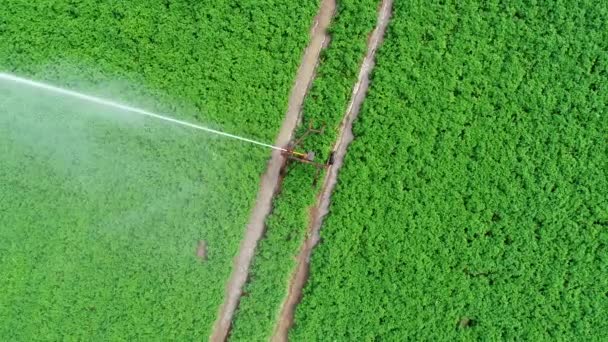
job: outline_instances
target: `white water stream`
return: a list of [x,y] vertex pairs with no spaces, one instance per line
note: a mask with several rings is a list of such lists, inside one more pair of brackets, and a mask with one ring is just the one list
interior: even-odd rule
[[119,103],[109,100],[81,93],[44,83],[28,79],[5,73],[0,73],[0,80],[6,81],[39,89],[59,95],[67,96],[94,103],[114,108],[131,113],[150,117],[183,126],[196,129],[230,138],[235,139],[281,151],[286,151],[286,149],[239,136],[223,132],[199,125],[150,112],[142,109]]

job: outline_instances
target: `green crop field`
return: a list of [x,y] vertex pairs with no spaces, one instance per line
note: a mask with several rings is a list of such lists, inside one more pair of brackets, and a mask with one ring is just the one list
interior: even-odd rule
[[[349,148],[321,232],[321,241],[312,253],[310,274],[289,335],[292,341],[456,341],[465,340],[602,341],[608,327],[608,3],[586,0],[574,2],[502,1],[415,1],[395,1],[385,41],[379,48],[368,94],[353,129],[355,138]],[[208,339],[218,314],[271,150],[8,81],[5,73],[26,77],[266,143],[273,143],[284,119],[289,95],[321,1],[255,0],[185,1],[3,0],[0,11],[0,341],[70,340],[187,341]],[[285,168],[228,334],[233,341],[260,341],[272,338],[306,232],[325,174],[313,187],[314,167],[294,162]],[[382,1],[337,0],[326,49],[322,53],[294,135],[301,136],[310,124],[326,133],[307,137],[301,151],[313,150],[319,163],[328,159],[338,135]],[[206,245],[206,258],[199,257],[200,245]]]
[[503,340],[603,340],[608,330],[608,34],[608,7],[604,2],[586,1],[568,4],[557,2],[397,1],[385,43],[380,50],[371,88],[355,128],[355,140],[349,149],[322,233],[322,242],[313,253],[311,275],[290,337],[294,340],[404,341]]
[[[263,149],[142,118],[74,100],[65,99],[0,81],[0,289],[0,340],[200,340],[209,337],[249,215],[269,153]],[[39,1],[3,0],[0,12],[0,70],[95,94],[256,139],[272,142],[283,120],[287,99],[317,4],[277,0],[192,2],[184,1]],[[209,259],[203,263],[195,257],[199,240],[207,241]]]

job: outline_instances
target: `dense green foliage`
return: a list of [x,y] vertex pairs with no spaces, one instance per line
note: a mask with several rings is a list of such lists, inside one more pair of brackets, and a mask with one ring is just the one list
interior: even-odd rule
[[[0,339],[5,340],[185,340],[206,339],[223,298],[224,288],[258,188],[258,181],[269,155],[267,150],[123,114],[14,87],[2,82],[0,88],[0,237]],[[283,118],[289,93],[317,2],[267,1],[224,1],[202,2],[178,1],[39,1],[4,0],[0,12],[0,69],[107,96],[152,109],[267,141],[274,139]],[[195,256],[198,240],[207,240],[209,261],[200,264]]]
[[604,2],[584,1],[574,4],[528,1],[488,2],[397,1],[385,43],[380,51],[370,91],[355,129],[356,138],[350,148],[332,202],[331,211],[322,231],[322,241],[312,257],[312,274],[297,313],[292,339],[299,340],[430,340],[602,340],[608,330],[608,100],[608,7]]
[[[273,210],[267,221],[267,230],[264,238],[259,243],[256,256],[250,270],[250,278],[235,317],[231,334],[231,340],[254,341],[268,340],[273,332],[282,302],[286,297],[290,278],[296,265],[296,257],[303,242],[309,222],[309,208],[314,205],[319,186],[312,187],[315,172],[314,168],[300,164],[293,164],[289,168],[281,188],[281,193],[275,198]],[[303,149],[316,151],[318,160],[322,162],[327,159],[335,141],[338,129],[348,103],[366,47],[367,34],[374,28],[378,2],[374,0],[358,1],[344,0],[339,2],[337,12],[330,27],[331,43],[323,53],[314,82],[303,106],[303,123],[298,134],[302,134],[310,121],[317,127],[327,124],[326,133],[322,135],[313,135],[306,139]],[[317,183],[322,185],[322,178]]]

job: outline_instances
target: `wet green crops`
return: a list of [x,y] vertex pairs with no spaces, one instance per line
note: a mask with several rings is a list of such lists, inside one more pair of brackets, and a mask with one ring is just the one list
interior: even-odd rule
[[[214,320],[217,307],[223,296],[222,280],[228,276],[232,257],[246,221],[246,212],[235,224],[229,225],[238,209],[251,201],[256,189],[254,176],[265,159],[261,156],[235,173],[229,166],[240,161],[229,153],[229,149],[256,155],[252,148],[230,142],[214,140],[204,135],[154,121],[128,118],[101,108],[96,109],[21,89],[19,94],[13,93],[1,100],[0,137],[3,159],[0,169],[2,189],[0,199],[0,270],[1,274],[0,314],[3,322],[0,333],[6,340],[27,340],[31,336],[43,336],[47,339],[80,338],[108,339],[123,338],[151,338],[159,334],[178,339],[201,335]],[[201,264],[195,257],[198,240],[208,240],[210,260]],[[235,186],[244,177],[249,185]],[[212,279],[219,279],[219,285],[211,285]],[[3,84],[0,93],[8,94]]]
[[[117,340],[190,340],[207,338],[223,297],[225,285],[258,189],[258,181],[269,155],[268,151],[243,144],[69,100],[57,98],[1,82],[0,87],[0,251],[0,340]],[[288,1],[218,1],[192,4],[185,1],[147,1],[93,2],[4,0],[0,14],[0,69],[99,95],[260,140],[273,141],[284,115],[289,92],[317,2],[295,3]],[[198,240],[207,240],[209,261],[200,263],[195,256]]]
[[513,340],[599,340],[608,328],[608,107],[608,7],[600,2],[587,1],[567,5],[530,2],[486,3],[471,1],[454,3],[396,2],[392,23],[379,55],[371,89],[355,129],[356,138],[347,155],[329,215],[322,231],[322,244],[313,252],[311,276],[296,317],[293,340]]

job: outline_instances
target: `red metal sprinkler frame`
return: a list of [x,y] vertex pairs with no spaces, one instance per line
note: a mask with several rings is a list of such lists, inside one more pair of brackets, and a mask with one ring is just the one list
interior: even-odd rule
[[315,186],[321,169],[326,169],[333,164],[333,151],[327,163],[314,162],[315,154],[311,151],[305,152],[307,153],[297,152],[295,149],[302,144],[304,139],[314,133],[319,134],[324,134],[325,125],[320,129],[314,129],[311,122],[306,132],[298,139],[289,143],[281,154],[286,157],[283,169],[283,174],[285,171],[289,161],[295,161],[314,166],[316,169],[315,178],[314,176],[313,186]]

